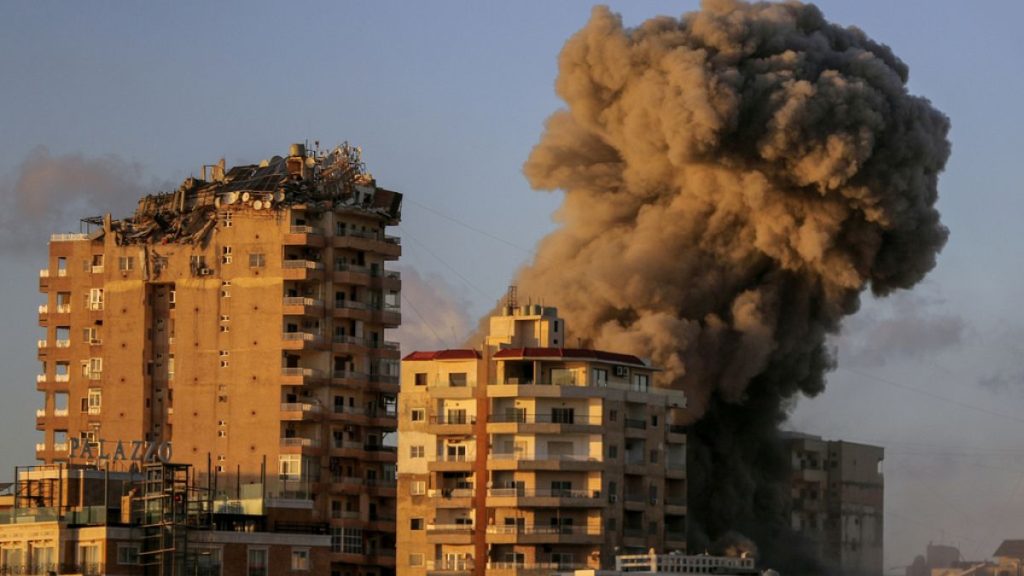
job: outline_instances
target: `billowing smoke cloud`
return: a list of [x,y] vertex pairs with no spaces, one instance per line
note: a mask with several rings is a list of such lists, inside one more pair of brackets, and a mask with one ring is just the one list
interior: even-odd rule
[[457,295],[456,290],[441,277],[433,274],[421,275],[416,269],[406,266],[398,266],[402,273],[402,323],[393,335],[400,344],[403,355],[418,350],[435,350],[455,347],[464,340],[471,326],[471,321],[467,311],[469,307],[465,299]]
[[839,360],[845,365],[876,367],[892,361],[907,360],[917,360],[944,352],[960,345],[967,325],[963,318],[956,314],[943,310],[938,302],[921,297],[919,293],[906,292],[897,294],[885,301],[867,307],[844,325],[842,334],[836,341],[839,347]]
[[127,214],[134,208],[134,204],[145,192],[157,189],[142,182],[142,168],[137,164],[129,163],[114,156],[86,157],[75,154],[52,156],[46,147],[37,147],[30,152],[11,180],[0,184],[0,248],[6,252],[19,253],[25,250],[44,250],[49,233],[78,229],[78,220],[84,215],[100,215],[105,211],[120,211]]
[[533,187],[566,192],[558,216],[563,226],[543,241],[534,262],[519,273],[520,292],[558,306],[573,333],[596,346],[648,356],[665,369],[663,384],[687,389],[692,408],[689,528],[692,548],[700,551],[733,529],[755,540],[767,562],[804,575],[822,570],[798,555],[785,512],[789,492],[782,480],[789,473],[775,432],[796,394],[818,395],[834,362],[825,341],[857,307],[866,288],[880,296],[915,285],[932,268],[948,234],[936,211],[937,179],[949,155],[948,119],[925,100],[907,93],[908,66],[861,31],[829,24],[815,6],[708,0],[700,11],[677,18],[659,17],[629,29],[608,8],[596,7],[588,24],[564,45],[556,88],[569,107],[551,116],[524,169]]

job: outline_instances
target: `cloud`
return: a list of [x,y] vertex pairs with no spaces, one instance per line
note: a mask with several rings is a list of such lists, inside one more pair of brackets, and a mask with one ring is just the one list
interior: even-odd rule
[[37,147],[30,151],[13,176],[0,183],[0,250],[12,254],[44,249],[49,233],[76,229],[79,218],[111,212],[118,216],[131,211],[138,198],[157,189],[154,183],[144,184],[142,167],[113,155],[90,157],[78,154],[52,155],[46,147]]
[[885,301],[875,301],[870,308],[853,317],[844,327],[842,335],[835,340],[839,350],[840,363],[862,366],[879,366],[903,360],[916,360],[940,354],[961,345],[967,325],[963,318],[956,314],[942,310],[942,300],[930,299],[918,293],[905,292],[894,295]]
[[402,273],[402,304],[403,312],[401,325],[394,335],[400,343],[403,355],[418,350],[435,350],[458,346],[466,337],[472,325],[468,312],[469,307],[467,301],[446,281],[441,276],[434,274],[421,274],[416,269],[406,266],[398,266]]

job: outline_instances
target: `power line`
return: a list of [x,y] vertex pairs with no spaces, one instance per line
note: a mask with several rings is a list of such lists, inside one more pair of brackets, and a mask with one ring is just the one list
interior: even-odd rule
[[401,296],[403,300],[414,312],[421,321],[433,334],[438,341],[446,348],[450,348],[447,342],[435,331],[433,327],[425,318],[407,297],[405,291],[402,291]]
[[491,296],[471,282],[451,265],[431,250],[422,242],[417,239],[404,230],[400,230],[400,233],[411,240],[422,248],[426,253],[434,258],[447,268],[468,286],[476,291],[486,298]]
[[429,207],[410,198],[405,198],[404,201],[409,202],[427,211],[461,226],[469,230],[476,232],[494,240],[530,255],[537,255],[534,250],[525,248],[498,236],[484,230],[475,227],[456,218],[449,216]]
[[959,400],[938,394],[931,391],[900,383],[844,366],[838,368],[875,382],[901,389],[910,391],[969,410],[973,410],[978,412],[1024,424],[1024,418],[1017,417],[1009,414],[999,412],[982,407],[966,403]]

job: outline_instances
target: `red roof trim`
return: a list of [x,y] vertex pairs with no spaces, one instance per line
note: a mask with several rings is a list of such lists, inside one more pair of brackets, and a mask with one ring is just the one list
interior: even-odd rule
[[480,359],[481,355],[478,351],[470,349],[447,349],[449,350],[431,351],[414,351],[403,358],[403,361],[421,361],[444,360],[463,360]]
[[635,356],[631,355],[588,349],[560,348],[510,348],[496,352],[493,357],[497,359],[547,358],[585,359],[632,365],[640,367],[648,367],[642,360]]

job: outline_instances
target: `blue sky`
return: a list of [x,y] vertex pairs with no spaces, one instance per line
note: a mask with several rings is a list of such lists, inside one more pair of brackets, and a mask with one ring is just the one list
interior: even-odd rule
[[[11,195],[25,160],[44,146],[52,157],[119,158],[148,190],[177,182],[224,155],[230,165],[285,153],[289,142],[318,139],[327,146],[346,139],[359,145],[380,185],[405,192],[403,265],[416,271],[449,303],[465,304],[466,315],[441,332],[447,343],[493,304],[539,238],[553,228],[559,195],[530,191],[520,167],[540,134],[545,117],[561,105],[553,92],[557,55],[565,39],[588,20],[590,3],[534,1],[502,4],[461,2],[223,3],[6,2],[0,20],[0,193]],[[1016,27],[1024,10],[1018,2],[819,2],[829,20],[858,27],[890,47],[910,66],[910,88],[952,117],[953,154],[940,184],[940,209],[952,235],[936,269],[914,293],[867,305],[836,342],[841,365],[822,398],[798,402],[789,427],[832,436],[887,444],[887,567],[907,563],[929,540],[959,543],[971,558],[988,557],[1002,538],[1023,537],[1024,489],[1024,423],[1013,416],[1024,409],[1020,295],[1024,204],[1016,171],[1024,141],[1019,101],[1024,91],[1024,54]],[[30,251],[1,246],[0,355],[4,401],[0,406],[0,463],[7,467],[32,461],[34,409],[42,404],[33,384],[38,368],[34,353],[37,269],[43,265],[45,245]],[[695,2],[612,2],[629,25],[658,14],[678,15],[697,6]],[[122,216],[131,204],[109,207]],[[61,228],[78,229],[72,217]]]

